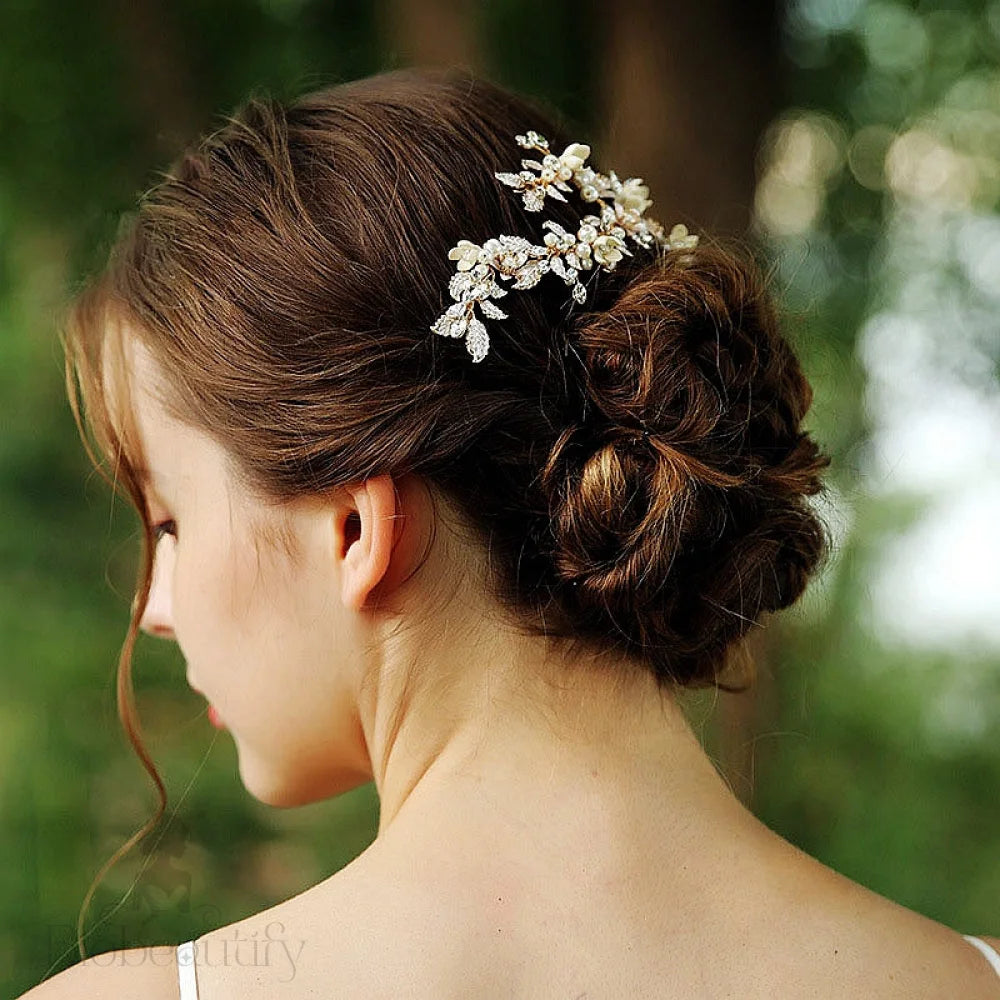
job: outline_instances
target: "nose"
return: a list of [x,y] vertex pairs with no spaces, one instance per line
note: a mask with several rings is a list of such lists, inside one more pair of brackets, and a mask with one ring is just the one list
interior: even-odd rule
[[161,539],[156,547],[149,598],[140,622],[140,628],[148,634],[167,639],[174,639],[171,592],[172,588],[173,564],[175,555],[172,543],[168,536]]

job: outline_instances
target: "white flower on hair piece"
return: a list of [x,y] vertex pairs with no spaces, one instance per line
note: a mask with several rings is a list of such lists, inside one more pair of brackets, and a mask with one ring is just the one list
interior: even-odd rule
[[593,245],[593,255],[597,263],[610,269],[621,259],[624,253],[628,253],[622,240],[616,236],[607,234],[598,236]]
[[643,214],[652,203],[642,178],[619,179],[613,171],[603,175],[586,164],[591,148],[583,143],[570,143],[558,157],[551,153],[547,139],[531,130],[514,138],[520,147],[541,154],[541,160],[523,159],[519,173],[497,172],[494,177],[520,194],[526,211],[540,212],[547,196],[566,203],[565,194],[576,189],[583,202],[594,205],[594,211],[583,216],[575,234],[552,220],[543,221],[543,244],[537,245],[524,238],[505,235],[490,238],[481,245],[462,239],[447,255],[458,267],[448,286],[454,301],[429,328],[434,332],[448,337],[463,337],[474,362],[480,362],[488,352],[490,342],[486,327],[475,313],[476,307],[486,318],[502,320],[509,316],[491,300],[503,297],[509,291],[498,282],[509,281],[511,290],[531,289],[548,272],[554,273],[568,285],[572,299],[579,305],[586,301],[586,289],[579,279],[580,274],[596,267],[610,272],[626,256],[631,256],[626,239],[645,249],[678,250],[696,247],[699,239],[682,224],[676,224],[667,236],[661,224]]
[[478,261],[481,249],[478,245],[466,240],[460,240],[458,244],[448,253],[449,259],[458,261],[457,265],[458,271],[467,271],[472,269]]
[[642,214],[652,203],[649,197],[649,188],[638,178],[630,178],[623,182],[621,193],[617,196],[616,201],[621,204],[623,208]]
[[676,224],[671,230],[669,237],[669,243],[672,248],[692,248],[698,245],[699,236],[693,234],[689,234],[686,226],[682,224]]
[[578,143],[571,143],[559,157],[561,164],[572,172],[582,169],[586,160],[589,156],[591,151],[589,145]]

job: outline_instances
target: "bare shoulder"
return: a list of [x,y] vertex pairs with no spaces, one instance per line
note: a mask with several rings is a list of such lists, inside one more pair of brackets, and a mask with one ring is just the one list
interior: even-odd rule
[[113,951],[90,957],[52,977],[22,995],[21,1000],[132,1000],[178,1000],[176,945],[162,945]]
[[[303,954],[330,979],[330,968],[315,960],[326,951],[335,957],[353,953],[360,961],[374,961],[368,948],[350,932],[353,922],[345,918],[352,913],[356,924],[361,909],[362,893],[334,894],[329,889],[349,885],[348,876],[357,866],[351,865],[326,882],[326,892],[315,887],[259,913],[194,937],[194,955],[199,991],[203,997],[273,998],[298,996],[313,969],[301,969]],[[113,951],[95,955],[42,982],[21,996],[18,1000],[179,1000],[177,945],[160,945]],[[331,934],[331,924],[344,924],[341,933]],[[336,919],[337,913],[345,914],[343,922]],[[312,995],[326,995],[323,989]]]

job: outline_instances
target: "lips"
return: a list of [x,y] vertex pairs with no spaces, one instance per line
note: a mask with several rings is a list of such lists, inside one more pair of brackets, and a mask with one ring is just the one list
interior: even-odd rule
[[[212,725],[217,728],[226,728],[217,710],[213,705],[209,704],[207,710],[207,716]],[[187,679],[190,689],[205,698],[205,694],[192,683],[189,676]]]

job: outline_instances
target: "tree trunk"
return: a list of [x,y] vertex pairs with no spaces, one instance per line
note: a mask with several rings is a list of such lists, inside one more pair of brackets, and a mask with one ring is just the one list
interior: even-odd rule
[[640,175],[648,182],[658,209],[649,213],[666,225],[682,220],[695,230],[717,235],[743,236],[750,223],[756,177],[756,154],[759,135],[780,108],[780,56],[776,0],[701,0],[697,3],[664,4],[659,0],[618,0],[615,17],[608,20],[605,73],[604,147],[619,174]]
[[479,60],[472,5],[461,0],[392,0],[384,8],[383,33],[388,40],[395,62],[407,65],[458,65],[473,69],[477,68]]

